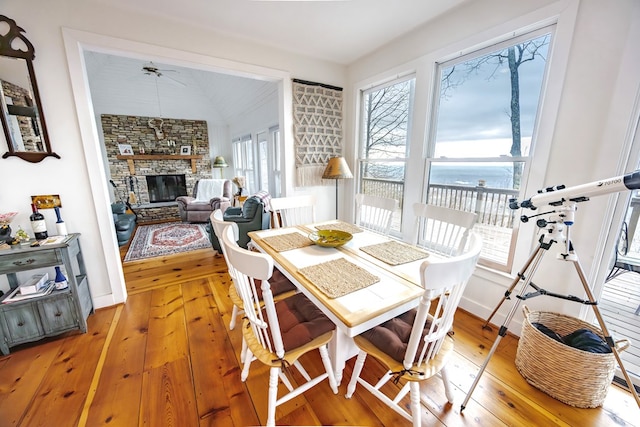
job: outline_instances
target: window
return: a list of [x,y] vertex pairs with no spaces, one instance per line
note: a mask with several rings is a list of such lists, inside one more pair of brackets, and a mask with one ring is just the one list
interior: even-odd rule
[[361,99],[361,115],[358,190],[361,193],[390,198],[398,200],[399,206],[398,212],[394,212],[391,233],[398,235],[401,231],[401,222],[404,193],[405,175],[409,143],[408,139],[413,103],[415,78],[412,77],[367,90],[363,92]]
[[253,142],[252,141],[251,135],[246,135],[232,141],[235,170],[234,172],[235,176],[244,176],[246,179],[246,191],[250,194],[255,193],[256,183],[256,178],[254,168]]
[[246,176],[246,193],[253,194],[260,190],[268,191],[274,197],[279,197],[280,193],[281,167],[280,169],[280,135],[278,127],[276,126],[271,128],[267,131],[259,132],[256,136],[254,141],[251,135],[246,135],[232,141],[235,170],[235,176]]
[[438,94],[435,99],[427,168],[427,202],[456,209],[474,211],[479,215],[475,229],[483,235],[484,243],[480,263],[504,270],[510,269],[514,252],[516,212],[509,208],[509,199],[516,197],[524,186],[532,149],[541,90],[546,70],[548,52],[551,40],[551,29],[545,28],[437,65]]

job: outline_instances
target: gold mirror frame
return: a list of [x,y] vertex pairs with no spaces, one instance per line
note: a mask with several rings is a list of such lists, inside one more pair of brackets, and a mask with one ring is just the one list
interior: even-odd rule
[[[2,124],[9,151],[3,154],[3,158],[14,156],[32,163],[40,162],[45,158],[50,156],[60,159],[59,155],[52,151],[48,135],[34,70],[33,63],[35,56],[33,45],[24,35],[24,30],[17,25],[15,21],[0,14],[0,32],[8,26],[8,31],[0,35],[0,57],[6,57],[25,61],[31,87],[22,89],[26,92],[30,89],[32,100],[27,99],[26,105],[21,106],[17,105],[7,105],[4,92],[0,84],[0,120]],[[21,117],[28,122],[28,126],[34,131],[37,149],[19,150],[18,144],[11,131],[10,123],[12,115]],[[18,132],[23,133],[18,125]]]

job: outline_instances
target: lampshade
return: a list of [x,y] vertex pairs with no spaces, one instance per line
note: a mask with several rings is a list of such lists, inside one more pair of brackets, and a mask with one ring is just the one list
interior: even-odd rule
[[330,158],[322,176],[323,179],[345,179],[354,178],[350,170],[346,161],[343,157],[334,157]]
[[216,156],[214,160],[214,162],[212,166],[214,168],[225,168],[229,166],[226,162],[223,156]]

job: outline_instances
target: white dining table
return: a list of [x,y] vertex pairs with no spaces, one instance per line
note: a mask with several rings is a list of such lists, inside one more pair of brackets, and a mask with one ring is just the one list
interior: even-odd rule
[[[338,248],[324,247],[313,245],[278,252],[263,239],[268,237],[293,233],[298,233],[306,238],[317,226],[326,227],[336,222],[335,220],[301,226],[255,231],[247,233],[258,250],[271,256],[274,260],[274,264],[289,280],[330,318],[336,326],[336,334],[328,346],[336,378],[340,382],[346,361],[358,353],[352,337],[401,314],[417,306],[424,291],[420,284],[419,270],[423,259],[392,266],[364,252],[359,248],[393,240],[389,237],[365,230],[353,234],[352,240]],[[342,257],[379,278],[378,282],[338,297],[332,298],[312,283],[299,270],[303,268],[334,260]]]

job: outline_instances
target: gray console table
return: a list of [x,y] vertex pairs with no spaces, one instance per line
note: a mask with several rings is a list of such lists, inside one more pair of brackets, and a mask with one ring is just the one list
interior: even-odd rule
[[[1,302],[9,296],[10,292],[0,298],[0,350],[4,355],[9,354],[10,347],[27,342],[35,341],[45,337],[57,335],[70,330],[80,329],[84,334],[87,330],[87,316],[94,311],[79,240],[79,234],[70,234],[62,243],[37,247],[23,246],[15,246],[10,249],[0,251],[0,274],[6,274],[11,290],[19,286],[16,273],[30,270],[63,265],[67,273],[68,288],[61,290],[53,290],[50,294],[26,300],[5,303]],[[50,280],[54,277],[49,271]]]

